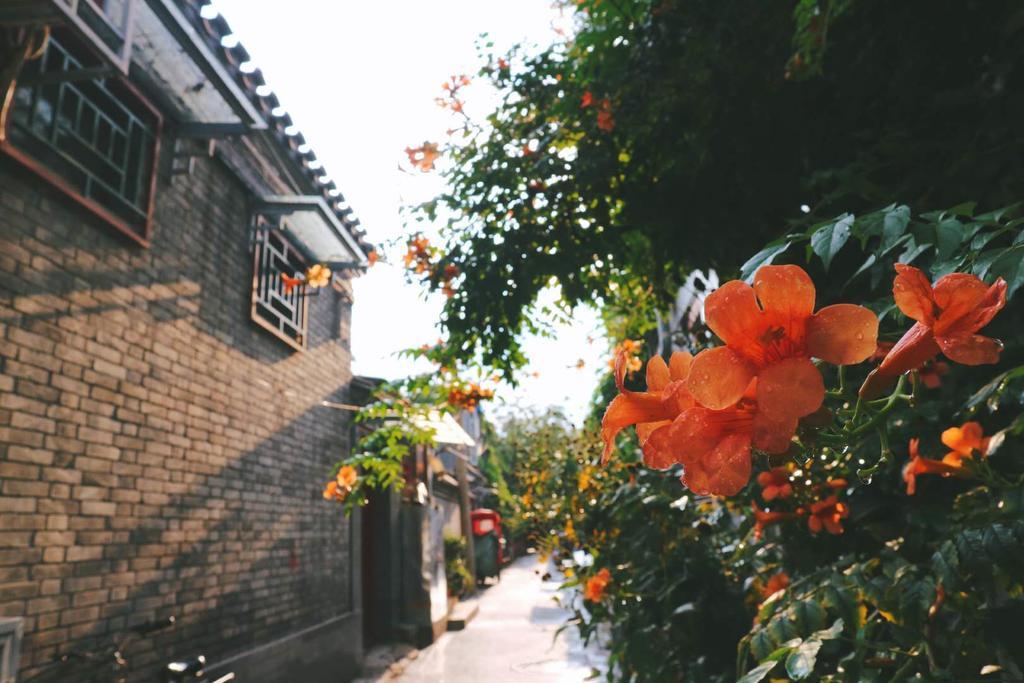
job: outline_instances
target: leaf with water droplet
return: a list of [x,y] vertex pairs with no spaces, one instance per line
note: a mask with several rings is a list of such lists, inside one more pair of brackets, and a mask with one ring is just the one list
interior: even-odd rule
[[854,216],[850,214],[844,214],[835,221],[820,228],[811,235],[811,248],[822,261],[827,272],[834,257],[846,243],[850,236],[851,228],[854,222]]

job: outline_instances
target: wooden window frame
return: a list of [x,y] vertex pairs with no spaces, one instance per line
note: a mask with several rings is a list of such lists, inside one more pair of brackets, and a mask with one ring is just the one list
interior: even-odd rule
[[[150,162],[147,167],[148,180],[144,180],[148,194],[142,222],[137,228],[95,199],[88,197],[59,172],[15,144],[10,135],[10,129],[13,124],[13,109],[17,106],[12,95],[9,107],[0,118],[4,124],[0,129],[0,153],[8,156],[57,189],[85,209],[112,227],[118,232],[143,248],[151,247],[157,183],[157,172],[160,154],[160,142],[163,130],[163,117],[157,108],[128,80],[120,77],[107,77],[107,80],[115,82],[117,89],[122,89],[133,100],[131,104],[139,106],[153,118],[153,139]],[[113,98],[117,93],[110,93]]]
[[279,274],[283,270],[274,268],[272,273],[266,273],[268,263],[263,256],[266,243],[272,238],[280,240],[284,248],[285,261],[293,271],[304,271],[308,264],[304,254],[286,236],[283,231],[271,228],[264,220],[257,218],[253,243],[253,269],[250,316],[255,323],[298,352],[307,350],[309,331],[309,290],[305,284],[297,285],[290,296],[299,299],[301,325],[292,323],[294,327],[299,328],[298,338],[292,338],[281,329],[280,322],[276,326],[261,313],[261,306],[269,308],[273,306],[273,298],[263,298],[260,293],[265,291],[282,300],[284,296]]

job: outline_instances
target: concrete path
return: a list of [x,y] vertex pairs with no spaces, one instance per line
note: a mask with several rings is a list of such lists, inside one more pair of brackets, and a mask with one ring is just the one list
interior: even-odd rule
[[536,556],[526,556],[503,569],[501,582],[485,589],[479,596],[479,613],[463,631],[447,632],[431,646],[421,651],[397,679],[402,683],[514,683],[526,681],[542,683],[575,683],[589,678],[597,668],[602,673],[606,667],[606,657],[594,644],[584,649],[573,627],[566,628],[555,640],[554,634],[570,614],[555,602],[561,577],[557,575],[548,581],[542,580],[542,575],[552,568],[538,563]]

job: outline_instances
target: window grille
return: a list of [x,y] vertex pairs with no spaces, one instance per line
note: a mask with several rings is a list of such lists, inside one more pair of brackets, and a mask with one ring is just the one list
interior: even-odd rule
[[306,285],[298,284],[287,293],[281,274],[292,275],[306,270],[307,264],[300,252],[291,245],[279,231],[270,229],[266,223],[258,224],[254,237],[254,267],[252,305],[252,317],[255,322],[271,332],[296,349],[305,349],[307,338],[308,314],[308,293]]
[[115,78],[90,78],[96,67],[87,68],[72,48],[73,38],[51,36],[42,58],[26,63],[20,74],[3,146],[5,150],[64,190],[89,209],[137,241],[147,245],[150,234],[156,158],[160,116],[123,81]]

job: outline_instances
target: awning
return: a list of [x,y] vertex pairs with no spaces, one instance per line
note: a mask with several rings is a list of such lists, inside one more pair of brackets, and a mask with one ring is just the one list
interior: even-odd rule
[[273,219],[271,223],[291,238],[310,261],[324,264],[331,268],[348,268],[368,265],[365,255],[349,231],[320,195],[300,195],[290,196],[276,195],[262,197],[254,203],[253,211],[255,215]]
[[174,0],[134,0],[136,6],[131,60],[140,68],[133,70],[133,77],[150,82],[152,91],[164,96],[167,104],[176,110],[183,133],[206,137],[204,131],[213,136],[268,128],[262,114],[232,72],[241,64],[229,66],[214,51],[226,52],[218,46],[212,46],[208,36],[203,35]]
[[192,5],[173,0],[0,0],[0,23],[19,25],[44,25],[70,31],[97,59],[74,78],[104,78],[118,71],[147,86],[146,92],[172,113],[179,126],[179,136],[215,137],[268,128],[263,113],[237,78],[245,78],[240,65],[249,58],[243,49],[227,49],[202,23],[201,18],[188,16],[197,12]]
[[449,413],[440,414],[435,412],[424,418],[413,418],[414,425],[421,429],[432,429],[434,433],[433,442],[437,444],[458,445],[471,447],[477,445],[473,439],[458,423]]

